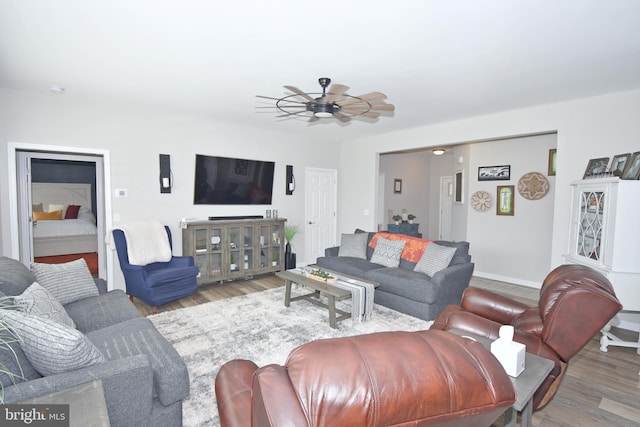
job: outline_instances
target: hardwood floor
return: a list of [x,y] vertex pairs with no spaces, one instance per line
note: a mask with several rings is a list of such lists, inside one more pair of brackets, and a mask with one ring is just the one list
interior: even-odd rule
[[[634,348],[610,346],[607,353],[600,352],[598,337],[594,337],[570,362],[566,374],[558,391],[550,403],[544,408],[533,415],[533,426],[550,427],[594,427],[598,426],[623,427],[640,426],[640,356]],[[273,275],[255,276],[252,280],[238,280],[221,284],[203,285],[194,296],[182,299],[158,308],[158,312],[168,311],[231,297],[283,286],[282,281]],[[637,333],[614,328],[614,333],[623,339],[633,341],[638,339]],[[135,305],[143,315],[149,315],[152,307],[135,300]],[[534,301],[520,298],[521,301],[534,304]],[[499,420],[496,427],[501,425]]]

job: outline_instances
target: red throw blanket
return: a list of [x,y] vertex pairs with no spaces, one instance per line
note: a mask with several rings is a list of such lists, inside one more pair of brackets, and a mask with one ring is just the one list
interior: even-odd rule
[[406,242],[401,257],[407,261],[417,263],[421,258],[428,244],[434,240],[423,239],[401,234],[394,234],[386,232],[379,232],[374,235],[369,244],[370,248],[375,248],[378,237],[383,237],[390,240],[402,240]]

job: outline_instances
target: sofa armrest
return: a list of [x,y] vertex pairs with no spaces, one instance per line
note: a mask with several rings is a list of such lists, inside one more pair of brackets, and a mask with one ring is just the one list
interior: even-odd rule
[[468,288],[474,268],[474,263],[468,263],[466,264],[460,264],[452,265],[442,270],[435,273],[431,279],[433,283],[437,285],[438,289],[437,305],[439,306],[435,312],[437,315],[447,304],[460,304],[464,290]]
[[336,247],[330,247],[325,249],[325,256],[328,257],[337,257],[339,253],[339,246],[334,246]]
[[252,388],[253,374],[259,368],[253,361],[237,359],[225,363],[220,369],[215,379],[215,387],[216,401],[220,420],[220,424],[229,427],[242,427],[251,425]]
[[126,358],[101,363],[84,368],[40,378],[5,387],[5,403],[13,403],[64,390],[96,380],[102,380],[104,393],[110,420],[112,425],[145,425],[150,418],[153,404],[153,374],[149,358],[145,355],[137,355]]
[[173,256],[170,262],[171,267],[190,267],[195,265],[194,258],[191,256]]
[[476,288],[467,288],[463,295],[461,305],[463,309],[482,317],[489,319],[501,324],[510,324],[514,318],[526,310],[530,308],[530,306],[484,289]]
[[252,425],[268,425],[272,427],[299,426],[304,426],[308,425],[305,414],[300,404],[300,399],[293,387],[286,367],[274,364],[260,368],[254,375],[252,408],[253,416]]

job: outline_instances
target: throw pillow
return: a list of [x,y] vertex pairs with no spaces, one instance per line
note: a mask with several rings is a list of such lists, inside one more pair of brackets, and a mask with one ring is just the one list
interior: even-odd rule
[[346,256],[359,258],[366,259],[366,253],[368,234],[366,233],[357,233],[353,234],[342,234],[340,246],[338,256]]
[[22,263],[17,260],[7,257],[2,256],[0,259],[0,291],[9,296],[21,295],[36,279],[32,272]]
[[398,267],[400,262],[401,255],[406,242],[402,240],[392,240],[381,237],[379,237],[375,248],[371,258],[371,262],[382,265],[386,267]]
[[60,210],[62,213],[62,218],[64,218],[65,217],[68,206],[67,204],[49,204],[47,212],[52,212]]
[[63,305],[85,298],[99,295],[95,282],[88,268],[85,260],[81,258],[77,260],[65,263],[59,264],[31,263],[31,269],[35,276],[37,282],[45,288]]
[[81,206],[79,205],[69,205],[66,211],[66,213],[64,219],[76,219],[78,218],[78,214]]
[[85,367],[105,361],[104,356],[91,341],[79,331],[48,319],[44,319],[17,311],[3,310],[2,315],[4,319],[20,338],[22,350],[35,369],[42,375],[51,375]]
[[20,295],[14,297],[14,303],[19,311],[46,319],[49,319],[75,329],[75,323],[68,315],[61,303],[57,300],[43,287],[39,283],[35,282],[30,286]]
[[41,201],[40,203],[32,205],[32,211],[35,212],[42,212],[43,210],[43,204]]
[[62,220],[62,210],[56,210],[58,211],[46,212],[32,212],[33,218],[33,220],[37,221],[38,220]]
[[423,273],[431,277],[436,273],[444,269],[449,266],[451,260],[456,252],[456,248],[442,246],[432,242],[428,244],[421,258],[414,268],[414,271]]

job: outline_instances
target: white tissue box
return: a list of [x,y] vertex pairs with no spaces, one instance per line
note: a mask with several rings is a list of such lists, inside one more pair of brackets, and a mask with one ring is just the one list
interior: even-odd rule
[[506,341],[499,337],[498,339],[491,343],[491,353],[496,357],[503,367],[508,375],[512,377],[517,377],[525,368],[525,360],[526,346],[520,343],[512,341]]

